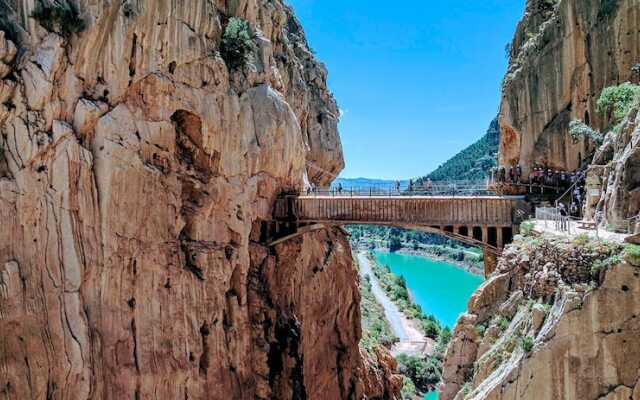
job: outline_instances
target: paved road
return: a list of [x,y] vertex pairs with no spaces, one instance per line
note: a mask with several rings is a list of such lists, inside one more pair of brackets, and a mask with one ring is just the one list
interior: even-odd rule
[[386,294],[379,284],[373,272],[369,261],[363,253],[359,253],[358,258],[360,266],[360,276],[369,275],[372,288],[372,291],[384,309],[386,316],[390,323],[395,336],[399,338],[400,341],[408,341],[408,334],[403,325],[399,310]]

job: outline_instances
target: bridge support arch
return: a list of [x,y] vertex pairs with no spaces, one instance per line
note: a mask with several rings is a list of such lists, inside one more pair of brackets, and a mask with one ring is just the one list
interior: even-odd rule
[[522,197],[483,196],[479,197],[337,197],[333,196],[317,197],[306,197],[288,196],[277,200],[274,211],[274,221],[267,222],[263,241],[272,246],[310,231],[333,225],[369,225],[390,226],[429,232],[482,248],[485,262],[485,276],[495,271],[498,258],[504,246],[512,241],[515,234],[519,231],[520,215],[529,215],[525,211],[528,207]]

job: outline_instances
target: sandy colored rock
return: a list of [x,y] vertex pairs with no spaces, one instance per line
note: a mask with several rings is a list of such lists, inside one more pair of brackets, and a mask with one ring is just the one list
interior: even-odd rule
[[[640,274],[638,267],[621,260],[603,271],[597,281],[583,274],[581,263],[592,266],[597,259],[606,260],[622,249],[605,247],[577,248],[572,243],[561,242],[541,243],[529,248],[525,241],[511,247],[518,252],[525,253],[530,262],[521,281],[518,275],[522,273],[516,266],[503,266],[513,285],[502,306],[509,306],[511,298],[521,291],[530,299],[522,304],[506,329],[499,329],[494,325],[490,326],[480,338],[472,338],[471,321],[477,320],[478,315],[465,315],[456,326],[444,365],[441,399],[553,399],[628,398],[636,386],[640,376],[640,344],[638,340],[640,305],[637,294],[640,289]],[[537,291],[538,278],[529,272],[540,267],[551,268],[547,260],[558,260],[553,268],[558,271],[559,281],[547,282],[543,290]],[[524,351],[524,337],[533,342],[529,351]],[[500,263],[519,263],[516,256],[509,261],[501,258]],[[552,302],[545,307],[544,302],[553,291]],[[464,385],[468,391],[463,397],[461,390]],[[491,292],[485,292],[487,297],[492,298]],[[480,347],[476,349],[475,342],[480,342]]]
[[632,69],[640,59],[640,32],[637,28],[637,22],[640,17],[640,4],[635,0],[604,1],[588,0],[562,0],[555,8],[552,2],[544,0],[529,0],[522,20],[518,26],[511,47],[511,57],[509,70],[505,78],[500,109],[500,124],[501,132],[499,165],[521,165],[526,177],[535,163],[559,170],[573,170],[579,168],[592,149],[586,142],[573,143],[568,132],[569,122],[575,117],[602,131],[609,123],[595,111],[596,101],[604,87],[639,78]]
[[[337,128],[338,108],[326,85],[327,71],[309,50],[300,24],[281,0],[217,2],[187,1],[89,2],[56,2],[75,9],[87,28],[67,37],[45,30],[31,15],[36,2],[0,2],[0,226],[0,338],[0,399],[111,399],[134,398],[250,399],[399,397],[400,382],[387,355],[368,360],[359,352],[360,324],[357,272],[352,265],[349,246],[341,231],[330,228],[271,249],[260,243],[261,223],[270,218],[275,197],[283,191],[300,190],[306,180],[326,185],[333,176],[317,169],[338,173],[344,164]],[[252,62],[232,71],[220,54],[221,35],[230,16],[247,19],[253,39]]]

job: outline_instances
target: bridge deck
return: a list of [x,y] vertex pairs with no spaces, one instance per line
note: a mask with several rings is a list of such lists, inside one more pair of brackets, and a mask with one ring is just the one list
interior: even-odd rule
[[481,196],[476,197],[426,196],[398,197],[338,196],[307,196],[287,199],[277,205],[275,215],[277,219],[293,218],[298,221],[307,222],[334,222],[354,224],[372,224],[407,225],[471,225],[512,226],[516,220],[514,211],[522,201],[521,197]]

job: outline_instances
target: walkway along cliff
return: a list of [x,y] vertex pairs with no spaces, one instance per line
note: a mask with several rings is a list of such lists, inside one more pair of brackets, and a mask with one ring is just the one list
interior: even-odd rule
[[0,371],[0,399],[119,399],[123,398],[312,399],[397,398],[402,379],[393,374],[394,361],[381,349],[376,360],[366,359],[357,349],[361,334],[357,272],[352,265],[350,247],[340,230],[324,229],[271,248],[259,241],[261,222],[270,218],[277,194],[302,186],[304,179],[325,186],[329,179],[305,167],[306,160],[336,174],[344,167],[337,129],[338,108],[326,86],[326,71],[309,50],[301,26],[289,8],[279,0],[204,1],[139,0],[111,2],[48,0],[0,0]]

